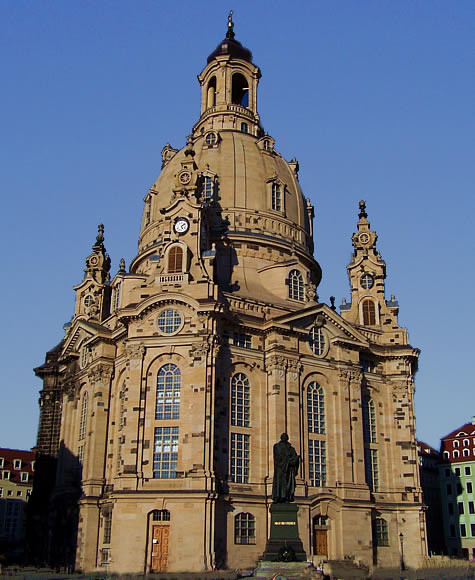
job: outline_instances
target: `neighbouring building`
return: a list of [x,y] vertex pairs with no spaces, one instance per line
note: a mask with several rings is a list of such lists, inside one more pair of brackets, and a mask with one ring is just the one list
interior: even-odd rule
[[123,260],[112,280],[102,224],[87,261],[84,278],[77,286],[74,316],[60,345],[48,353],[46,363],[36,371],[44,380],[38,441],[47,448],[54,439],[59,470],[51,498],[49,534],[61,557],[85,572],[104,568],[112,572],[192,571],[253,566],[263,553],[268,536],[273,472],[272,447],[284,431],[301,457],[296,493],[300,534],[307,556],[319,559],[357,559],[371,566],[399,566],[403,547],[405,564],[416,567],[426,554],[425,517],[419,476],[414,413],[414,378],[420,351],[409,344],[407,331],[398,325],[398,303],[385,295],[386,264],[379,253],[364,202],[360,202],[351,262],[348,269],[352,297],[339,310],[320,302],[316,291],[322,272],[314,256],[313,206],[300,190],[298,160],[285,161],[271,135],[263,131],[257,105],[257,87],[261,74],[248,50],[236,40],[230,18],[226,38],[215,48],[198,78],[201,89],[201,114],[183,148],[163,147],[161,174],[146,195],[137,255],[127,269]]
[[445,549],[442,518],[442,510],[439,471],[440,456],[438,452],[429,445],[421,441],[417,441],[419,460],[420,477],[424,504],[426,508],[427,541],[429,554],[441,554],[445,553]]
[[474,494],[475,482],[475,416],[471,421],[458,428],[441,439],[441,448],[440,452],[442,461],[439,467],[445,542],[447,551],[449,555],[475,560],[475,498]]
[[4,448],[0,448],[0,554],[4,554],[9,558],[18,560],[23,557],[25,548],[26,528],[26,508],[32,491],[35,466],[35,452],[31,451]]

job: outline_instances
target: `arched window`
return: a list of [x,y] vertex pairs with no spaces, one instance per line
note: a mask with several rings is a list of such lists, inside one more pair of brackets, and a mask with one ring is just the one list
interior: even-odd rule
[[453,452],[453,456],[454,458],[458,458],[459,456],[459,452],[458,450],[454,450]]
[[240,513],[235,516],[235,544],[255,544],[255,517],[250,513]]
[[235,73],[232,78],[232,103],[235,104],[240,105],[244,107],[248,107],[249,103],[249,90],[248,83],[245,77],[239,73]]
[[307,406],[308,428],[309,433],[314,433],[325,434],[325,418],[324,395],[323,389],[317,382],[311,382],[307,391]]
[[88,411],[88,395],[87,390],[83,396],[81,406],[80,424],[79,429],[79,440],[84,440],[86,436],[87,413]]
[[155,419],[179,419],[180,399],[181,375],[180,370],[175,364],[166,364],[160,368],[157,377],[156,406]]
[[174,245],[170,250],[168,256],[168,273],[181,273],[183,268],[183,250],[180,246]]
[[469,449],[463,449],[463,456],[465,457],[469,456],[470,452],[469,453]]
[[164,509],[162,510],[153,510],[152,515],[153,522],[154,521],[170,521],[170,513],[168,510]]
[[288,282],[289,288],[289,298],[302,301],[304,300],[304,288],[303,277],[301,273],[297,270],[292,270],[289,274],[289,278]]
[[451,454],[447,451],[444,451],[443,454],[444,459],[449,459],[450,455]]
[[459,446],[459,441],[455,440],[454,442],[453,440],[453,447],[458,448]]
[[363,419],[364,441],[368,443],[376,443],[376,420],[374,400],[366,396],[363,400]]
[[244,122],[242,122],[241,125],[241,132],[246,133],[250,132],[249,131],[248,128],[248,124]]
[[467,446],[468,448],[469,444],[469,440],[468,439],[464,439],[463,442],[463,446]]
[[245,374],[241,373],[238,373],[233,376],[231,384],[231,425],[245,427],[250,427],[250,390],[249,381]]
[[363,322],[364,325],[376,325],[376,316],[375,305],[372,299],[365,299],[362,304],[362,308]]
[[207,95],[207,109],[216,105],[216,78],[214,75],[210,80],[208,84]]
[[272,209],[276,211],[282,211],[282,198],[281,187],[279,183],[273,182],[272,185]]
[[375,518],[373,521],[373,541],[375,546],[389,546],[388,526],[386,520],[382,518]]

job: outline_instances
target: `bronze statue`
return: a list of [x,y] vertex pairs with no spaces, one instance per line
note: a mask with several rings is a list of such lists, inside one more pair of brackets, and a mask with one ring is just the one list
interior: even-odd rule
[[286,503],[294,501],[295,483],[295,477],[297,473],[300,459],[295,450],[289,442],[289,438],[286,432],[280,436],[280,441],[274,445],[273,451],[274,457],[274,473],[272,497],[274,503]]

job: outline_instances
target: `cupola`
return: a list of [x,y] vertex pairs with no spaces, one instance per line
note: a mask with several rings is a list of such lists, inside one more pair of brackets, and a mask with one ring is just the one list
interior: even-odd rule
[[228,26],[225,38],[210,55],[207,60],[208,64],[198,77],[201,88],[201,116],[193,131],[195,138],[209,130],[218,130],[229,129],[251,134],[259,137],[262,133],[259,116],[257,112],[257,87],[261,74],[260,69],[252,63],[252,53],[235,39],[234,26],[231,10],[228,19]]

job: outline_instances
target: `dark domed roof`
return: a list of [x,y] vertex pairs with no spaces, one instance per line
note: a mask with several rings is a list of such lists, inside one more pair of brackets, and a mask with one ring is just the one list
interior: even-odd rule
[[225,38],[209,56],[207,60],[208,64],[218,56],[224,55],[228,55],[232,58],[239,59],[252,63],[252,53],[242,45],[239,41],[235,40],[234,28],[234,24],[232,21],[232,12],[231,10],[228,20],[228,29]]

